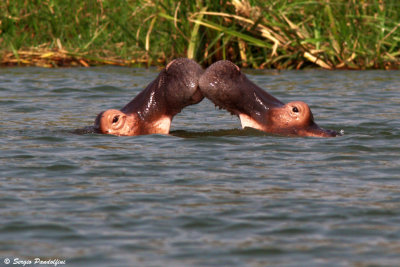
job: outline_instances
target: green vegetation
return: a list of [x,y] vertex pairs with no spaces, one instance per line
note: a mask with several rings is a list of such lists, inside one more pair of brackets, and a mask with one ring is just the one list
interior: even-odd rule
[[176,57],[190,57],[206,66],[220,59],[229,59],[244,67],[281,69],[311,67],[355,69],[386,68],[384,69],[400,68],[400,2],[396,0],[211,0],[87,0],[83,1],[73,0],[66,1],[56,0],[0,0],[0,64],[5,65],[24,65],[57,66],[109,64],[126,65],[162,65]]

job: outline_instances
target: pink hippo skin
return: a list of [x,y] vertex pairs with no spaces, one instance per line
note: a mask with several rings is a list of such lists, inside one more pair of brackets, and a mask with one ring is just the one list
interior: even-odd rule
[[204,72],[200,65],[189,59],[182,58],[171,61],[149,85],[121,110],[111,109],[100,113],[95,120],[94,126],[96,131],[100,133],[124,136],[129,136],[151,134],[168,134],[173,117],[181,111],[185,107],[200,102],[204,97],[199,89],[198,84],[199,77]]
[[309,107],[306,103],[299,101],[290,102],[285,104],[266,92],[248,79],[241,71],[239,67],[229,61],[218,61],[209,67],[200,78],[199,83],[200,89],[204,96],[211,100],[214,104],[226,110],[239,117],[243,128],[248,127],[254,128],[268,133],[291,136],[334,137],[338,135],[337,131],[321,129],[314,121],[313,115]]

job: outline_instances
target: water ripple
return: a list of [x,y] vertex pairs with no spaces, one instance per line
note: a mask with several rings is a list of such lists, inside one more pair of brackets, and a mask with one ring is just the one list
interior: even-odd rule
[[318,71],[249,71],[249,78],[283,101],[301,100],[310,104],[317,123],[327,129],[344,130],[345,135],[335,138],[291,138],[271,135],[252,129],[240,129],[239,119],[217,108],[208,100],[187,108],[174,118],[171,134],[130,137],[107,136],[94,133],[91,127],[96,114],[105,109],[124,106],[157,75],[157,70],[101,67],[88,69],[6,68],[0,74],[0,150],[0,246],[1,256],[28,259],[37,257],[66,259],[68,264],[79,266],[365,266],[397,266],[399,261],[400,226],[399,146],[396,142],[400,135],[398,90],[400,82],[397,72],[374,72]]

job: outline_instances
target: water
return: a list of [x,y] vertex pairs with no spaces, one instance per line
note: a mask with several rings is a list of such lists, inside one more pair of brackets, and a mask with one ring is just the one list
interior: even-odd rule
[[65,260],[66,266],[400,266],[400,108],[400,74],[394,71],[248,71],[249,78],[284,102],[300,100],[309,104],[319,125],[325,128],[344,131],[344,135],[336,138],[293,138],[269,135],[253,130],[240,130],[239,120],[206,100],[188,108],[174,118],[171,135],[154,135],[134,137],[118,137],[76,131],[92,124],[97,113],[108,108],[121,108],[157,76],[157,69],[99,67],[86,69],[0,68],[0,242],[0,261],[32,261],[36,258]]

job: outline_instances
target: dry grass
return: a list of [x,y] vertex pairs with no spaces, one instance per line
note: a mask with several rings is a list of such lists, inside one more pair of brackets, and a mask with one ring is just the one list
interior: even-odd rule
[[46,0],[40,5],[24,0],[0,2],[0,8],[6,12],[0,13],[0,55],[1,65],[31,65],[45,67],[74,66],[87,66],[107,64],[124,66],[141,65],[162,65],[176,57],[191,57],[205,66],[221,59],[228,59],[243,67],[289,69],[316,67],[327,69],[399,69],[400,63],[400,4],[397,0],[366,1],[348,0],[223,0],[219,1],[201,0],[128,0],[124,1],[110,0],[92,0],[68,3]]
[[94,58],[86,53],[76,53],[67,51],[63,49],[55,48],[51,49],[47,48],[31,48],[26,50],[22,49],[14,53],[12,52],[4,52],[1,59],[1,65],[6,66],[34,66],[50,68],[55,67],[88,67],[98,65],[105,65],[128,66],[145,64],[149,61],[145,58],[139,58],[131,60],[124,60],[124,59],[108,57],[109,58]]

